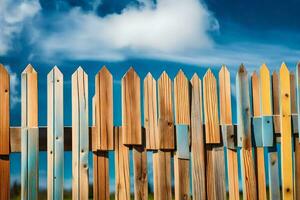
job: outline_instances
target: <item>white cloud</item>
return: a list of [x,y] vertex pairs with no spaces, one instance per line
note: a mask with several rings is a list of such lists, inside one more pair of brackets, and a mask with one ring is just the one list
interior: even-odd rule
[[40,9],[40,5],[38,1],[34,0],[35,1],[24,0],[26,1],[15,0],[17,1],[1,0],[0,3],[0,25],[1,29],[0,34],[0,55],[4,55],[12,48],[13,44],[13,39],[21,32],[26,21],[30,19],[37,14]]
[[149,0],[140,0],[144,6],[140,7],[136,7],[130,6],[126,8],[119,14],[113,14],[103,17],[99,17],[93,12],[84,12],[78,8],[74,8],[69,12],[60,16],[58,24],[52,34],[41,34],[41,38],[38,39],[40,46],[39,52],[48,57],[59,57],[75,59],[95,59],[118,60],[133,56],[143,57],[158,54],[162,55],[167,54],[185,54],[186,51],[192,51],[205,48],[210,48],[214,43],[207,32],[218,29],[218,22],[199,0],[181,0],[177,1],[171,0],[158,0],[155,5]]
[[20,96],[18,90],[18,86],[20,83],[20,82],[16,73],[12,71],[10,66],[6,65],[5,67],[9,73],[10,75],[10,105],[13,109],[19,102],[20,104]]

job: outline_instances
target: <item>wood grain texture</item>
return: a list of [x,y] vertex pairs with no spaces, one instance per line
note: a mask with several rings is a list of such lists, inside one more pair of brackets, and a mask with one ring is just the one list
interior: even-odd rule
[[300,62],[298,62],[296,66],[296,90],[297,98],[296,96],[297,100],[296,102],[297,104],[297,109],[298,119],[297,123],[298,127],[298,140],[300,137],[300,130],[299,132],[300,128]]
[[152,77],[151,73],[148,73],[144,80],[144,121],[146,132],[146,149],[151,150],[157,150],[158,148],[158,142],[159,136],[158,136],[157,107],[157,99],[156,80]]
[[[261,108],[261,112],[262,116],[270,116],[273,114],[272,109],[272,97],[271,90],[272,92],[271,84],[271,80],[270,73],[268,67],[264,64],[263,64],[260,70],[260,82]],[[280,187],[278,168],[278,164],[276,144],[273,143],[274,146],[272,147],[268,147],[267,150],[268,154],[269,178],[269,198],[272,199],[276,199],[280,198]],[[265,135],[267,132],[263,130],[263,140],[267,139],[272,141],[273,142],[273,130],[271,133],[272,135]],[[261,184],[262,180],[261,179],[263,178],[258,178],[258,184],[259,198],[260,196],[260,188],[262,188]],[[263,173],[258,173],[258,177],[262,177],[265,173],[265,171],[262,172]],[[263,152],[261,156],[261,160],[264,160],[264,155]],[[255,165],[259,166],[263,166],[258,163]],[[258,167],[258,172],[260,172],[260,167]],[[265,199],[267,198],[266,196]]]
[[174,149],[175,147],[174,121],[173,116],[172,92],[172,83],[169,77],[165,71],[164,71],[158,80],[158,101],[159,119],[158,123],[159,139],[159,149]]
[[172,187],[171,166],[171,152],[167,151],[157,150],[159,151],[153,152],[153,168],[154,177],[154,188],[155,188],[154,192],[155,200],[172,200]]
[[95,140],[97,148],[97,150],[113,150],[113,146],[114,142],[113,137],[113,78],[111,74],[108,69],[104,66],[97,74],[95,78],[95,104],[96,108],[95,113],[95,125],[97,132]]
[[207,188],[207,199],[226,199],[225,178],[224,153],[224,149],[221,142],[220,133],[218,113],[217,85],[216,80],[210,69],[206,73],[203,79],[203,84],[204,106],[205,123],[206,141],[206,156],[207,160],[206,164]]
[[93,199],[96,200],[109,200],[110,198],[109,178],[109,163],[108,152],[106,151],[98,151],[93,153],[94,175],[93,173],[94,179],[94,194]]
[[123,144],[130,145],[142,145],[141,130],[141,120],[140,87],[140,79],[139,77],[132,67],[126,72],[126,73],[122,79],[122,114],[123,134],[127,137],[123,137]]
[[279,80],[280,84],[280,102],[281,108],[280,106],[281,128],[281,162],[282,184],[282,189],[283,199],[293,199],[293,172],[292,168],[293,164],[292,159],[292,143],[291,120],[291,116],[290,89],[290,74],[287,66],[283,63],[280,69],[279,76],[280,76]]
[[290,74],[290,90],[291,108],[292,126],[292,132],[293,134],[297,134],[299,132],[298,129],[298,122],[297,109],[297,105],[296,88],[296,78],[294,73],[292,71]]
[[1,63],[0,66],[0,114],[1,112],[0,119],[0,155],[7,155],[10,153],[9,144],[10,134],[9,136],[10,120],[10,78],[9,74],[5,68]]
[[280,106],[279,102],[280,98],[279,83],[279,77],[275,70],[272,75],[272,90],[273,108],[273,113],[274,131],[276,134],[280,134]]
[[[222,67],[219,73],[219,87],[220,109],[220,124],[223,125],[232,125],[232,121],[231,100],[230,75],[230,73],[227,68],[226,66],[222,66]],[[226,148],[227,160],[228,158],[227,167],[228,181],[229,195],[229,199],[232,200],[238,200],[239,198],[239,193],[238,172],[238,166],[237,151],[235,150]]]
[[189,95],[189,83],[183,71],[181,69],[176,76],[174,80],[174,92],[175,112],[175,123],[178,124],[182,124],[189,125],[190,123],[190,114]]
[[21,147],[22,151],[21,156],[21,199],[38,199],[38,153],[39,147],[38,138],[38,97],[38,90],[37,73],[31,65],[28,65],[22,73],[21,80],[22,84],[21,95],[21,112],[22,110],[21,119],[22,130],[21,137]]
[[10,199],[10,161],[9,157],[10,149],[10,78],[9,74],[5,68],[1,63],[0,65],[0,114],[1,112],[0,119],[0,181],[0,199]]
[[299,138],[295,138],[294,142],[295,148],[295,163],[294,161],[295,165],[294,167],[295,171],[295,179],[294,177],[295,185],[295,189],[294,187],[295,195],[295,199],[298,200],[300,199],[300,147]]
[[240,157],[241,161],[242,176],[243,190],[243,199],[257,199],[257,190],[255,170],[254,166],[254,162],[252,154],[251,141],[250,107],[250,95],[249,90],[248,75],[245,68],[242,64],[237,72],[236,79],[237,105],[238,127],[238,137],[239,143],[242,147],[240,151],[241,155]]
[[217,89],[217,85],[215,77],[211,71],[210,69],[209,69],[204,76],[203,81],[203,88],[204,108],[205,124],[206,142],[207,144],[214,143],[219,143],[221,142],[220,135],[219,123],[218,112],[218,106]]
[[1,155],[0,158],[0,194],[0,198],[1,200],[5,200],[10,199],[10,160],[9,155]]
[[[137,200],[148,200],[148,187],[147,158],[147,151],[145,147],[143,146],[134,146],[133,149],[133,156],[134,176],[134,199]],[[143,130],[143,138],[145,134],[145,130]],[[145,145],[145,141],[144,144],[142,145]]]
[[[181,69],[176,76],[174,80],[174,90],[175,112],[175,121],[176,125],[190,125],[190,115],[189,108],[190,110],[189,93],[189,82]],[[187,149],[189,149],[189,142],[185,142],[186,145],[182,146],[178,144],[181,142],[176,132],[177,141],[177,150],[174,157],[174,168],[175,190],[175,200],[186,200],[190,198],[190,182],[189,163],[189,159],[182,159],[178,156],[180,155],[178,151],[185,151],[182,149],[178,149],[180,147]],[[185,132],[181,131],[181,134],[186,137],[185,141],[189,141],[189,135]]]
[[64,184],[63,186],[64,174],[64,132],[63,134],[64,127],[63,120],[64,122],[63,107],[63,75],[56,66],[50,72],[47,77],[48,91],[47,99],[48,107],[48,114],[47,121],[48,119],[47,140],[47,160],[48,158],[47,166],[47,177],[48,189],[47,194],[48,200],[53,199],[63,199],[63,192]]
[[[266,200],[267,198],[266,176],[265,172],[265,168],[264,151],[264,147],[256,147],[255,149],[254,147],[256,163],[255,167],[257,178],[258,195],[258,199]],[[260,78],[256,72],[254,72],[251,77],[252,87],[252,101],[253,117],[261,117],[262,111],[261,110],[263,102],[261,102],[262,96],[262,90],[264,90],[265,89],[260,87],[262,82],[260,81],[261,75],[261,71],[260,74]],[[262,130],[257,130],[255,131],[259,131],[259,136],[262,141]]]
[[242,177],[243,189],[243,199],[252,200],[257,199],[256,178],[252,153],[251,149],[241,148],[240,152],[241,164]]
[[72,134],[73,132],[72,139],[72,199],[79,199],[83,200],[88,199],[88,161],[89,141],[88,118],[88,76],[80,66],[72,75]]
[[243,147],[247,149],[251,149],[251,121],[250,116],[251,118],[250,103],[250,98],[249,87],[248,74],[244,66],[242,65],[241,65],[238,71],[236,78],[236,89],[237,107],[237,111],[238,133],[238,145],[239,147]]
[[207,199],[226,199],[225,177],[224,154],[224,150],[223,146],[219,146],[219,147],[211,145],[207,145],[206,148],[206,173],[207,181],[206,185],[207,193]]
[[193,199],[206,199],[206,187],[205,160],[205,145],[203,129],[202,106],[202,88],[201,81],[197,75],[198,74],[194,74],[190,82],[191,82],[192,91],[191,108],[191,159],[192,181],[192,191]]
[[123,141],[122,137],[124,137],[124,135],[121,127],[115,127],[114,129],[115,149],[115,168],[116,186],[115,199],[118,200],[130,200],[130,183],[129,154],[129,148],[123,144],[122,140]]

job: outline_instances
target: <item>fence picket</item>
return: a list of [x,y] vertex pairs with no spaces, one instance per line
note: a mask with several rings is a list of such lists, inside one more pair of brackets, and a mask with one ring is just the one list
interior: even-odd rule
[[123,130],[123,128],[119,127],[115,127],[114,129],[115,149],[115,173],[116,181],[115,179],[116,185],[115,199],[118,200],[130,200],[130,181],[129,160],[129,148],[124,145],[122,137],[124,137]]
[[245,66],[241,65],[236,76],[236,92],[237,108],[238,130],[238,144],[242,147],[240,151],[240,156],[243,186],[243,199],[257,199],[257,192],[256,177],[254,167],[254,162],[252,154],[251,139],[251,131],[250,118],[251,114],[250,109],[250,97],[249,90],[248,75]]
[[122,79],[122,114],[123,134],[127,136],[123,138],[123,144],[128,145],[142,145],[141,128],[141,120],[140,87],[140,79],[138,75],[131,66]]
[[[220,102],[220,124],[223,126],[232,126],[232,121],[231,100],[230,77],[230,73],[227,68],[226,66],[222,66],[222,67],[219,73],[219,86],[220,92],[219,90],[220,96],[219,94]],[[228,145],[226,149],[227,157],[228,161],[227,162],[228,186],[229,190],[229,198],[232,200],[238,200],[239,198],[239,194],[238,171],[238,161],[237,150],[229,147]],[[223,135],[223,140],[227,139],[227,135]]]
[[206,140],[206,165],[207,187],[207,199],[226,199],[225,177],[224,156],[224,149],[221,141],[219,124],[218,113],[217,83],[215,77],[209,68],[204,76],[203,81],[204,107],[205,124]]
[[256,145],[254,149],[255,153],[256,165],[255,164],[257,179],[258,199],[265,200],[267,199],[266,176],[265,171],[265,161],[264,157],[265,151],[263,145],[262,125],[261,122],[262,122],[261,117],[262,113],[261,109],[263,106],[264,101],[260,102],[263,94],[262,92],[263,88],[260,88],[262,79],[267,77],[261,77],[263,76],[260,69],[260,78],[256,72],[253,73],[251,77],[252,87],[252,98],[253,120],[259,120],[260,124],[259,129],[254,128],[255,142]]
[[48,75],[48,110],[47,148],[48,148],[47,152],[48,164],[47,173],[48,192],[48,200],[53,199],[63,199],[63,194],[64,162],[64,141],[63,106],[63,75],[56,66],[54,67]]
[[22,107],[22,118],[21,125],[22,123],[21,145],[22,151],[21,155],[22,159],[21,179],[21,193],[22,199],[38,199],[38,153],[39,149],[38,136],[38,105],[37,90],[38,92],[37,74],[31,65],[28,65],[22,73],[22,79],[21,77],[22,85],[21,97]]
[[113,96],[113,78],[111,74],[105,66],[97,73],[95,80],[95,100],[96,108],[95,112],[96,116],[95,120],[96,134],[97,138],[95,138],[95,142],[98,150],[113,150],[113,100],[112,102]]
[[291,119],[290,86],[290,74],[287,66],[283,63],[281,66],[279,75],[280,91],[280,102],[281,108],[280,106],[281,129],[281,162],[282,184],[282,189],[283,199],[293,199],[293,176],[292,165],[293,167],[292,158],[292,140],[291,123]]
[[279,87],[279,79],[278,75],[275,70],[272,75],[272,89],[273,107],[273,117],[274,127],[274,131],[276,134],[280,134],[280,101],[280,97],[279,92],[280,94]]
[[158,80],[158,98],[159,118],[158,122],[159,132],[159,149],[174,149],[175,147],[174,123],[173,113],[172,96],[172,83],[169,77],[165,71],[164,71]]
[[142,130],[143,145],[141,146],[134,146],[133,149],[133,155],[134,175],[134,199],[137,200],[148,200],[148,184],[147,165],[147,151],[145,147],[145,129]]
[[191,166],[192,172],[192,189],[193,199],[206,199],[206,183],[205,166],[205,162],[203,162],[205,159],[205,145],[203,128],[202,97],[202,87],[200,78],[195,73],[191,80],[192,93],[191,108],[191,160],[192,168]]
[[176,133],[177,149],[174,156],[174,168],[175,190],[175,199],[178,200],[185,199],[189,199],[190,190],[189,161],[189,138],[188,127],[190,126],[189,101],[189,83],[187,79],[182,70],[180,70],[176,76],[174,80],[174,91],[175,109],[175,113]]
[[146,132],[146,149],[151,150],[157,150],[158,148],[158,136],[157,117],[157,103],[156,86],[156,82],[154,78],[152,77],[151,73],[148,73],[144,80],[144,121]]
[[[263,130],[263,141],[267,144],[270,142],[271,145],[267,147],[268,156],[269,176],[269,193],[270,199],[280,199],[280,189],[278,161],[277,157],[278,157],[277,153],[276,142],[274,144],[274,137],[273,126],[269,135],[266,128],[264,129]],[[261,112],[262,116],[272,116],[272,98],[270,74],[269,70],[265,64],[261,67],[260,73],[260,77],[261,99]]]
[[297,104],[297,108],[298,120],[297,124],[298,128],[298,133],[297,137],[295,134],[294,144],[295,148],[295,167],[294,165],[295,173],[295,187],[294,189],[295,193],[295,197],[297,200],[300,199],[300,141],[299,137],[300,133],[299,134],[300,126],[300,61],[296,66],[296,84]]
[[88,76],[80,66],[72,75],[72,174],[73,178],[72,183],[72,194],[73,199],[88,199],[88,188],[89,184],[88,179],[88,153],[89,149],[88,114]]
[[10,129],[9,131],[10,125],[10,75],[2,64],[0,64],[0,114],[1,112],[0,119],[0,181],[0,199],[10,199],[10,144]]

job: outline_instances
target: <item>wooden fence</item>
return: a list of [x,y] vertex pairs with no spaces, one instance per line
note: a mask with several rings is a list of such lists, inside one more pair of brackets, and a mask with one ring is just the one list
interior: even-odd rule
[[[177,200],[226,199],[228,190],[229,199],[240,199],[240,190],[244,199],[300,199],[300,146],[298,133],[300,106],[300,64],[297,65],[295,74],[289,71],[286,65],[282,64],[279,73],[275,72],[271,75],[266,65],[262,65],[259,71],[249,76],[244,66],[240,66],[236,75],[235,95],[231,95],[232,90],[229,71],[224,65],[216,78],[209,69],[201,80],[196,73],[189,81],[181,69],[172,81],[164,71],[156,82],[150,73],[143,79],[144,128],[141,119],[141,80],[133,68],[129,69],[122,79],[122,127],[114,127],[112,116],[120,111],[113,112],[113,77],[105,66],[95,76],[95,93],[92,100],[93,104],[88,105],[88,77],[81,67],[72,75],[72,127],[65,127],[63,123],[63,75],[56,66],[48,75],[48,127],[38,127],[38,93],[37,73],[30,64],[22,73],[21,97],[22,115],[21,127],[10,127],[10,117],[9,96],[10,92],[9,75],[2,64],[0,68],[0,200],[10,199],[10,153],[21,152],[21,191],[22,199],[34,200],[38,198],[38,169],[39,151],[47,151],[47,179],[48,199],[63,199],[64,151],[72,151],[72,199],[88,199],[88,152],[93,151],[93,195],[95,200],[110,199],[109,170],[115,170],[116,181],[115,198],[121,200],[130,200],[130,169],[129,150],[133,150],[134,192],[134,200],[148,199],[147,151],[153,151],[154,200],[168,200],[173,198]],[[236,97],[237,115],[237,125],[232,124],[231,96]],[[115,167],[109,162],[108,151],[115,151]],[[89,105],[93,111],[93,125],[89,128],[88,121]],[[173,194],[171,173],[174,168],[174,194]],[[238,176],[243,182],[240,188]]]

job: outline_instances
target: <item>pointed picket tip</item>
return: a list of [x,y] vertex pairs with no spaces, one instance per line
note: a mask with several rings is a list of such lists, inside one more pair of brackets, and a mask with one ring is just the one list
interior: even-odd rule
[[198,85],[201,86],[201,81],[197,73],[194,73],[190,81],[192,86]]
[[81,75],[81,74],[85,76],[87,76],[86,72],[85,72],[81,66],[79,66],[76,71],[72,74],[72,77],[79,75]]
[[252,77],[257,77],[258,79],[258,75],[256,71],[255,70],[252,74]]
[[50,72],[48,73],[48,77],[52,76],[53,78],[53,74],[55,77],[61,77],[62,79],[63,75],[62,73],[57,66],[54,66]]
[[245,66],[243,65],[245,64],[241,64],[238,70],[238,74],[242,74],[246,73],[247,75],[247,71]]
[[175,77],[175,80],[179,78],[186,79],[187,81],[187,78],[183,71],[180,69]]
[[151,80],[153,80],[154,79],[151,73],[152,72],[148,72],[144,79],[144,81]]
[[98,74],[105,74],[111,76],[113,75],[111,73],[105,65],[99,70]]
[[300,72],[300,60],[296,65],[296,71],[299,72]]
[[125,74],[124,74],[122,79],[123,79],[129,76],[137,77],[139,80],[139,77],[137,73],[132,66],[131,66]]
[[266,64],[263,64],[260,69],[260,75],[263,76],[270,76],[270,72]]
[[163,79],[165,79],[170,80],[170,79],[166,71],[163,71],[158,80],[159,81]]
[[224,73],[229,73],[229,71],[227,67],[225,66],[227,65],[222,65],[221,70],[220,68],[219,74]]
[[191,81],[198,80],[200,79],[197,73],[194,73],[191,79]]
[[0,63],[0,68],[1,74],[3,72],[5,74],[9,74],[8,70],[4,67],[4,65]]
[[205,79],[209,79],[210,78],[215,79],[215,77],[210,68],[209,68],[206,72],[203,78],[203,81]]
[[22,74],[31,73],[38,73],[36,71],[31,64],[28,64],[26,68],[23,70]]
[[280,68],[279,74],[284,74],[289,73],[289,71],[287,65],[283,62]]

